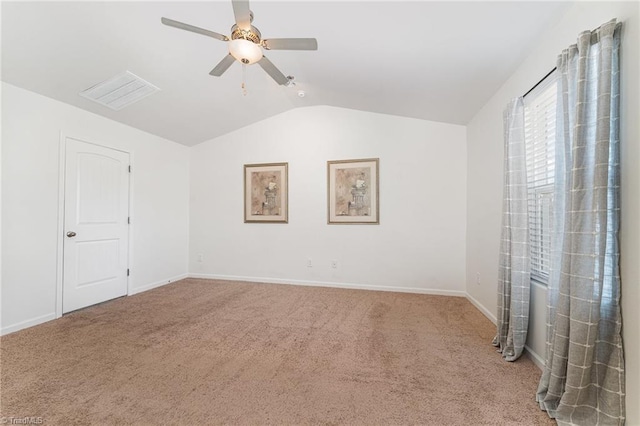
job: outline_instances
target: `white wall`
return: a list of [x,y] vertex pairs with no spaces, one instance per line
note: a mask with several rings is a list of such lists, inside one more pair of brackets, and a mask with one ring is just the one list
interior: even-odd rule
[[[199,276],[289,283],[360,287],[463,295],[465,278],[466,152],[466,127],[330,107],[320,106],[293,110],[193,147],[191,151],[190,272]],[[327,160],[380,157],[380,225],[327,225]],[[289,162],[289,224],[243,224],[243,164],[268,162]],[[331,269],[331,259],[338,259],[338,269]],[[313,268],[306,267],[307,257],[313,260]],[[197,262],[201,253],[204,262]]]
[[[627,424],[640,425],[640,357],[640,293],[638,287],[640,280],[640,175],[640,134],[638,124],[640,113],[638,97],[640,90],[638,82],[640,57],[638,52],[639,28],[639,2],[577,2],[566,13],[559,23],[540,40],[539,46],[472,120],[467,127],[468,146],[467,255],[467,292],[490,313],[496,314],[497,271],[501,213],[503,155],[502,110],[509,100],[524,93],[555,66],[556,56],[565,48],[575,42],[579,32],[595,28],[614,17],[624,22],[621,55],[621,88],[622,210],[621,245],[623,336],[625,346],[627,393]],[[544,357],[544,335],[546,291],[544,287],[534,286],[532,290],[531,317],[528,346],[535,352]],[[477,271],[482,275],[480,286],[475,281]]]
[[186,275],[188,246],[188,196],[189,162],[188,148],[71,106],[2,82],[2,242],[1,329],[3,334],[55,318],[57,277],[59,166],[60,133],[131,152],[133,161],[133,181],[132,229],[133,247],[130,283],[132,294]]

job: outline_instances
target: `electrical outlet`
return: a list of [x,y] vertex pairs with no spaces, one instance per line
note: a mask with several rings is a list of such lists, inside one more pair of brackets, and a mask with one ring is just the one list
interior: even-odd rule
[[476,274],[476,284],[478,285],[482,284],[481,283],[480,273],[478,271]]
[[337,269],[338,265],[338,261],[336,260],[332,260],[331,262],[331,266],[333,269]]
[[311,258],[307,258],[307,267],[311,267],[313,266],[312,261],[312,259]]
[[198,254],[197,259],[198,262],[203,262],[203,254]]

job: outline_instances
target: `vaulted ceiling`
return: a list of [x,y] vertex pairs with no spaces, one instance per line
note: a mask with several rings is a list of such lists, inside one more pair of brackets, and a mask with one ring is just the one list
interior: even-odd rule
[[[255,24],[264,38],[316,37],[319,47],[317,51],[265,51],[266,56],[286,75],[295,76],[296,87],[278,86],[257,64],[245,67],[246,96],[240,91],[243,78],[242,66],[237,62],[221,77],[210,77],[209,72],[229,51],[225,42],[160,24],[161,16],[228,35],[235,18],[230,0],[209,2],[2,2],[2,80],[157,135],[190,146],[296,107],[327,105],[465,125],[535,46],[536,38],[555,23],[569,3],[563,2],[535,2],[333,1],[251,1]],[[80,97],[79,92],[127,70],[159,87],[160,91],[117,112]],[[299,98],[296,91],[303,90],[307,96]]]

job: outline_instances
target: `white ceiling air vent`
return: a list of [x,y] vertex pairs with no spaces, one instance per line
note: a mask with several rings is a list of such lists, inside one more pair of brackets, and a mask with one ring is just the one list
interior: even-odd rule
[[79,95],[114,110],[119,110],[148,96],[154,93],[160,89],[130,72],[125,70],[125,72],[85,90]]

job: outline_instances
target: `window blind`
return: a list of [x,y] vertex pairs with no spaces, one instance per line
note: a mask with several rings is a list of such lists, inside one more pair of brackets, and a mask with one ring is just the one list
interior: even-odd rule
[[527,95],[524,105],[526,159],[528,190],[529,226],[531,258],[531,274],[534,279],[546,283],[549,275],[551,251],[551,234],[553,227],[553,215],[555,166],[556,116],[557,90],[558,92],[557,75],[554,71],[542,83]]

